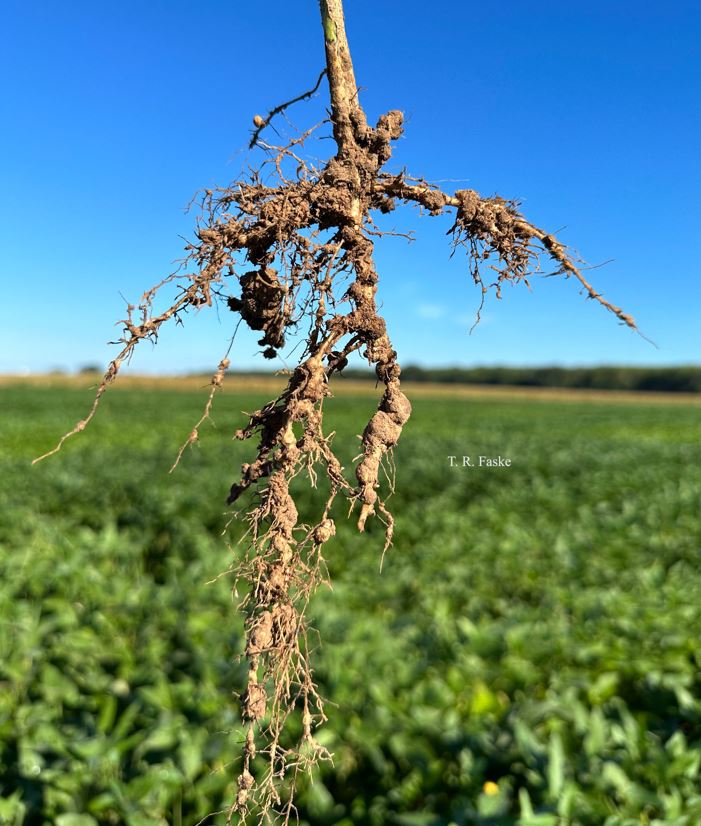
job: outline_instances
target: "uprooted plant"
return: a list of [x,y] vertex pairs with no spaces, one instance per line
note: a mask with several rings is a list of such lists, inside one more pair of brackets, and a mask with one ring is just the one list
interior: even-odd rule
[[[234,568],[235,577],[247,585],[241,607],[244,612],[248,677],[240,705],[246,731],[237,793],[229,817],[256,812],[259,822],[293,818],[295,781],[299,771],[331,757],[315,739],[315,729],[326,719],[308,659],[306,608],[311,595],[326,576],[322,548],[336,534],[330,507],[340,493],[358,508],[359,531],[374,514],[385,524],[385,550],[392,541],[393,519],[380,495],[378,478],[383,460],[396,444],[412,410],[400,386],[400,366],[376,303],[378,276],[373,259],[373,237],[380,235],[371,216],[392,211],[399,204],[416,204],[431,215],[453,214],[452,244],[467,247],[471,274],[483,297],[492,286],[498,294],[504,282],[522,282],[539,269],[539,255],[546,256],[559,274],[574,277],[588,294],[633,329],[634,320],[594,291],[562,243],[525,219],[514,202],[459,189],[452,195],[421,179],[382,171],[403,128],[402,112],[391,110],[370,127],[360,104],[344,24],[341,0],[320,0],[331,103],[330,119],[336,151],[324,164],[314,164],[305,158],[304,145],[313,129],[278,147],[260,137],[272,119],[290,104],[275,107],[267,117],[255,116],[251,146],[265,151],[264,170],[275,177],[272,185],[259,171],[224,188],[203,192],[196,240],[186,246],[185,266],[145,293],[139,307],[129,307],[119,354],[108,366],[88,415],[63,437],[54,451],[91,421],[101,397],[140,341],[156,341],[161,325],[191,309],[222,302],[260,336],[263,357],[274,358],[299,324],[308,324],[304,352],[280,395],[252,414],[237,439],[258,438],[257,456],[244,466],[227,499],[231,505],[251,488],[246,551]],[[323,403],[331,393],[331,379],[357,350],[373,367],[384,389],[376,411],[364,429],[354,484],[347,479],[324,428]],[[305,469],[314,485],[318,467],[328,480],[329,492],[315,524],[301,524],[290,488],[292,480]],[[229,365],[228,352],[216,371],[204,415],[182,448],[194,442]],[[171,307],[157,314],[152,307],[158,289],[171,282],[181,288]],[[293,713],[299,714],[301,736],[295,746],[285,745],[285,723]],[[238,283],[239,297],[225,296],[226,278]],[[496,273],[492,284],[482,282],[485,266]]]

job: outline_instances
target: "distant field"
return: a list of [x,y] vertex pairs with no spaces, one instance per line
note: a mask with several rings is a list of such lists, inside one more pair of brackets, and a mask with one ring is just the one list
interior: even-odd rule
[[[395,454],[398,480],[390,503],[396,518],[395,542],[380,574],[381,525],[359,536],[339,501],[337,536],[327,549],[334,589],[320,591],[310,608],[320,637],[314,657],[329,721],[318,737],[336,755],[300,796],[300,821],[311,826],[634,826],[698,826],[701,822],[701,422],[698,397],[442,386],[406,386],[415,410]],[[235,520],[225,537],[227,488],[255,447],[231,439],[247,411],[266,401],[274,384],[233,381],[215,405],[213,421],[173,475],[167,471],[203,406],[206,379],[128,379],[109,391],[94,422],[58,455],[32,468],[30,461],[87,412],[95,377],[0,380],[0,824],[78,826],[178,824],[189,826],[231,801],[241,732],[234,693],[242,686],[241,627],[226,570],[242,527]],[[337,397],[327,402],[328,426],[349,469],[377,391],[339,380]],[[510,468],[450,468],[450,456],[509,456]],[[315,515],[319,497],[298,479],[301,519]],[[222,813],[205,823],[224,824]]]
[[[502,385],[458,384],[404,381],[401,386],[413,397],[493,398],[576,401],[652,403],[675,405],[701,404],[701,394],[640,391],[601,390],[574,388],[506,386]],[[131,389],[138,388],[148,390],[207,391],[208,379],[202,376],[157,376],[127,374],[120,376],[110,390]],[[94,388],[100,383],[101,374],[39,374],[27,376],[0,375],[0,387]],[[286,380],[284,375],[268,377],[234,373],[227,376],[221,390],[221,394],[252,393],[275,393],[284,387]],[[332,389],[335,396],[377,396],[383,389],[369,381],[336,376],[333,380]]]

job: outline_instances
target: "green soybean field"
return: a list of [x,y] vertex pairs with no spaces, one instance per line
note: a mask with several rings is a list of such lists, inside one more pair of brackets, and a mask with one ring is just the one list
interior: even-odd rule
[[[384,532],[377,519],[361,535],[340,496],[335,506],[336,536],[324,549],[331,587],[320,588],[309,606],[311,660],[328,719],[316,736],[334,757],[301,782],[298,822],[312,826],[654,826],[701,825],[701,404],[692,400],[618,396],[454,393],[407,387],[414,413],[386,469],[396,533],[380,569]],[[189,826],[227,823],[243,733],[237,693],[245,682],[242,621],[229,568],[247,526],[226,508],[227,492],[256,447],[231,438],[250,412],[268,399],[259,388],[236,389],[236,377],[172,475],[174,457],[202,412],[207,386],[126,386],[109,391],[92,425],[44,462],[31,464],[86,412],[92,392],[81,386],[5,383],[0,392],[0,824],[36,826]],[[355,391],[347,390],[326,401],[327,424],[350,479],[360,431],[377,403],[371,387]],[[302,476],[295,481],[310,522],[325,497]]]

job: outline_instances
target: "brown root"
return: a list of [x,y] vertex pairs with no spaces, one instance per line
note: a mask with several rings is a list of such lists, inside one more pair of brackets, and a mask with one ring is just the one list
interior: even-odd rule
[[[323,552],[337,530],[330,511],[339,493],[359,506],[358,529],[362,531],[373,514],[385,525],[385,551],[391,544],[395,522],[379,492],[382,463],[398,442],[412,408],[400,385],[401,370],[376,301],[378,279],[371,236],[378,236],[371,214],[393,211],[397,202],[414,203],[434,215],[454,210],[453,244],[468,248],[473,278],[485,295],[481,266],[491,261],[497,295],[504,281],[519,282],[538,270],[538,253],[546,253],[564,276],[574,275],[590,296],[635,330],[634,319],[607,301],[589,285],[563,245],[525,219],[515,203],[461,189],[453,195],[406,175],[389,175],[381,171],[403,129],[403,113],[390,110],[371,128],[359,103],[339,0],[321,0],[336,152],[319,168],[301,156],[311,130],[280,147],[262,142],[260,133],[287,104],[274,108],[266,119],[256,115],[253,142],[268,155],[263,164],[278,182],[264,185],[261,173],[202,194],[196,240],[188,244],[181,269],[144,294],[138,308],[130,306],[123,324],[122,348],[103,377],[89,413],[42,459],[58,451],[68,437],[83,430],[95,413],[100,399],[141,340],[156,341],[162,324],[219,301],[261,336],[264,357],[274,357],[300,319],[310,323],[304,352],[280,395],[252,414],[236,438],[257,440],[256,454],[229,489],[229,505],[248,495],[246,548],[231,570],[245,594],[239,606],[245,617],[245,655],[248,665],[247,684],[241,696],[241,713],[246,733],[236,795],[229,818],[256,812],[259,823],[272,821],[276,810],[287,823],[293,816],[297,773],[331,757],[315,740],[314,732],[326,719],[309,658],[307,607],[316,587],[328,582]],[[323,426],[323,402],[331,393],[333,373],[342,372],[353,352],[360,352],[374,368],[384,390],[376,411],[364,428],[354,484],[348,481]],[[305,470],[314,485],[319,471],[327,477],[329,493],[314,524],[301,523],[290,485]],[[210,416],[213,400],[229,365],[228,351],[213,377],[205,411],[178,453],[174,468],[187,446],[197,441],[202,423]],[[156,314],[152,306],[160,289],[168,284],[180,288],[168,309]],[[301,715],[301,735],[296,744],[285,745],[285,724],[293,713]]]
[[573,257],[555,237],[532,224],[519,211],[517,202],[496,197],[484,198],[473,190],[457,190],[453,196],[426,182],[402,175],[379,175],[375,191],[374,207],[387,212],[387,202],[394,204],[395,199],[421,206],[432,215],[439,215],[451,208],[455,208],[455,222],[451,230],[454,246],[463,245],[470,251],[472,278],[485,295],[487,291],[481,273],[481,264],[492,256],[496,256],[496,264],[489,265],[497,274],[497,279],[492,285],[500,298],[503,281],[527,281],[528,276],[540,271],[539,252],[546,252],[556,265],[556,274],[573,275],[585,290],[587,297],[596,301],[612,313],[627,326],[641,334],[632,316],[603,298],[583,276]]

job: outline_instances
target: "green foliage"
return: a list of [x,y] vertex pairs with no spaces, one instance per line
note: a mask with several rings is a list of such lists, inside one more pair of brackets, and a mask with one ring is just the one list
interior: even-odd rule
[[[379,573],[382,526],[375,521],[363,537],[338,509],[338,534],[327,550],[334,591],[320,591],[309,609],[322,641],[313,656],[329,720],[318,736],[336,757],[300,793],[301,822],[334,825],[628,826],[634,824],[693,826],[701,822],[701,714],[698,640],[701,636],[698,502],[701,495],[701,428],[696,407],[419,399],[396,454],[395,543]],[[62,826],[190,824],[230,803],[241,734],[235,692],[242,684],[241,629],[229,578],[214,578],[230,564],[224,539],[226,492],[248,450],[230,436],[261,398],[222,396],[215,409],[216,423],[172,477],[166,473],[198,414],[203,398],[189,393],[114,391],[92,427],[51,460],[32,469],[28,462],[81,413],[89,394],[69,390],[5,389],[2,393],[2,470],[0,490],[0,823]],[[328,404],[329,425],[348,468],[373,399],[336,399]],[[511,456],[511,468],[450,468],[448,455]],[[299,479],[302,504],[310,517],[318,497]],[[234,522],[228,536],[233,546],[242,529]]]

